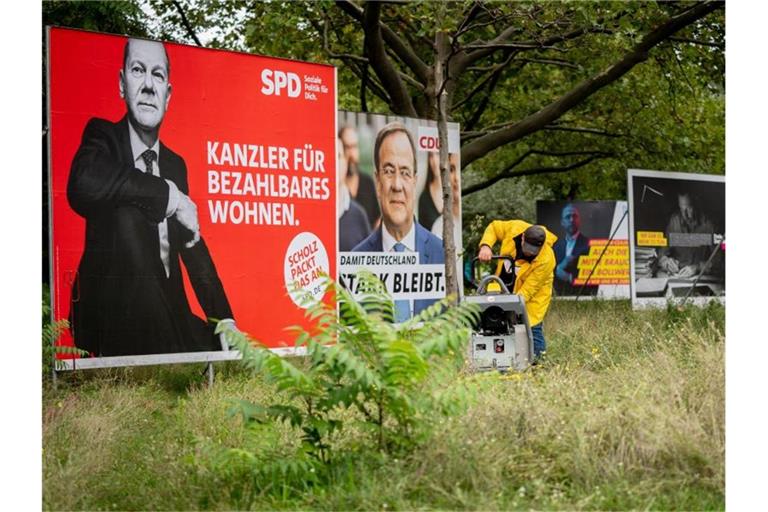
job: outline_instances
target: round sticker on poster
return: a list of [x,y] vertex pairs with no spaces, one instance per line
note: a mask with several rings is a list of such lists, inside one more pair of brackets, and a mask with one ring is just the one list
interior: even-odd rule
[[285,256],[284,265],[284,271],[285,285],[293,302],[298,306],[306,309],[321,299],[324,293],[320,274],[328,275],[329,271],[329,260],[327,252],[322,242],[314,233],[302,232],[295,236],[288,246]]

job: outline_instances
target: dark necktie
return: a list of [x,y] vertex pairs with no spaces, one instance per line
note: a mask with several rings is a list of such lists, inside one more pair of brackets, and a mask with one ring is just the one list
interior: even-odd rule
[[154,169],[153,164],[157,159],[157,155],[153,149],[149,149],[144,152],[141,155],[146,167],[146,172],[149,174],[154,174]]
[[[410,318],[410,307],[409,300],[395,300],[395,321],[398,323],[404,322]],[[393,247],[395,252],[404,252],[406,248],[402,243],[398,242]]]
[[[165,270],[166,277],[168,277],[170,272],[169,265],[169,245],[167,221],[165,219],[158,224],[158,231],[160,250],[160,257]],[[154,175],[154,167],[153,162],[157,161],[157,155],[155,151],[151,149],[149,149],[140,154],[145,164],[147,174]]]

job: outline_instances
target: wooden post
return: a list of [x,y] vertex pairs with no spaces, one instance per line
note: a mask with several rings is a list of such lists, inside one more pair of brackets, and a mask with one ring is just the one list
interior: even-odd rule
[[443,239],[445,251],[445,265],[446,295],[454,294],[456,303],[458,300],[458,286],[456,266],[456,254],[454,236],[454,225],[452,208],[453,196],[448,158],[447,99],[446,83],[449,78],[447,74],[447,67],[450,50],[448,34],[439,28],[436,37],[437,57],[434,68],[435,80],[435,99],[438,116],[439,162],[443,197]]

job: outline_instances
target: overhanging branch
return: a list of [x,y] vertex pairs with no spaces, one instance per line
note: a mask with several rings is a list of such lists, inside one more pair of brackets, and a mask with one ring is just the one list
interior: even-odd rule
[[390,105],[391,100],[384,89],[368,75],[367,64],[363,64],[355,61],[350,61],[348,68],[358,77],[365,86],[385,103]]
[[453,36],[454,39],[458,39],[462,35],[470,31],[490,25],[498,23],[512,17],[516,16],[515,12],[498,17],[493,17],[489,20],[484,21],[475,23],[468,25],[460,26],[456,33]]
[[726,48],[724,43],[703,41],[689,38],[679,37],[670,37],[669,40],[675,42],[679,42],[697,45],[717,48],[722,50]]
[[[350,54],[336,53],[331,50],[328,38],[328,20],[326,16],[322,28],[323,46],[326,53],[330,58],[342,60],[352,60],[363,63],[367,66],[368,62],[367,58],[358,55]],[[321,27],[315,27],[318,29]]]
[[416,112],[407,89],[397,70],[387,55],[379,20],[381,4],[374,2],[368,2],[365,8],[363,18],[363,27],[365,34],[364,43],[369,60],[369,64],[381,81],[383,87],[389,94],[392,101],[390,105],[394,113],[413,117],[417,116]]
[[[458,77],[466,68],[481,59],[493,53],[495,49],[479,49],[469,53],[466,46],[460,50],[457,57],[452,64],[451,72],[452,76]],[[521,30],[516,27],[512,26],[507,28],[495,38],[488,42],[477,41],[471,44],[486,44],[493,45],[505,43],[512,35],[517,33]]]
[[[471,130],[479,123],[482,116],[490,104],[495,89],[500,81],[501,73],[497,73],[493,78],[485,94],[472,115],[465,124],[466,130]],[[521,69],[524,64],[522,64]]]
[[509,127],[497,131],[474,140],[462,148],[461,160],[463,164],[467,165],[501,146],[519,139],[538,130],[554,121],[596,92],[615,81],[627,73],[637,64],[646,60],[651,49],[678,31],[723,6],[722,2],[708,1],[701,3],[677,16],[670,18],[650,32],[633,48],[618,61],[602,72],[581,82],[558,99]]
[[582,66],[560,59],[556,59],[552,58],[548,59],[528,58],[519,59],[520,62],[524,62],[540,64],[551,65],[566,67],[579,70]]
[[458,27],[455,34],[454,33],[454,38],[459,37],[466,29],[469,25],[480,13],[483,10],[481,2],[475,1],[470,7],[466,15]]
[[531,40],[519,42],[506,42],[514,32],[511,27],[506,30],[498,37],[486,42],[478,41],[465,46],[464,50],[473,50],[467,54],[467,60],[471,63],[476,61],[499,49],[533,50],[546,49],[553,49],[562,52],[566,50],[556,46],[555,44],[577,38],[589,33],[600,33],[611,32],[605,29],[593,26],[588,27],[582,27],[563,34],[559,34],[547,37],[540,40]]
[[615,133],[611,133],[606,131],[592,128],[575,127],[556,125],[547,125],[542,129],[549,131],[561,131],[581,133],[603,136],[607,137],[614,138],[622,137],[623,135]]
[[454,111],[458,109],[469,100],[489,83],[493,80],[498,80],[498,77],[501,72],[511,61],[515,57],[515,52],[510,52],[509,56],[502,62],[493,67],[492,72],[474,87],[463,99],[451,106],[451,110]]
[[[613,157],[613,153],[599,152],[593,152],[590,156],[575,163],[559,167],[536,167],[522,170],[515,172],[513,170],[528,154],[525,155],[508,166],[497,175],[487,180],[468,187],[462,190],[462,197],[463,197],[487,188],[504,179],[510,178],[551,173],[559,173],[568,172],[578,168],[583,167],[598,159]],[[590,152],[574,152],[571,154],[584,154]]]
[[477,50],[479,49],[496,50],[500,49],[517,50],[550,49],[562,52],[568,51],[566,49],[551,45],[544,45],[532,43],[507,43],[485,44],[472,44],[464,47],[465,50]]
[[194,41],[198,46],[202,47],[203,45],[200,41],[192,27],[181,4],[176,0],[172,0],[173,5],[175,6],[181,18],[182,24],[187,32],[187,33]]
[[[380,29],[383,40],[387,43],[388,47],[394,51],[405,65],[413,72],[419,81],[425,84],[427,83],[429,74],[429,68],[407,44],[393,31],[387,26],[379,20],[377,15],[377,22]],[[349,0],[337,0],[336,5],[344,12],[359,22],[366,32],[364,20],[364,10]],[[380,4],[377,9],[380,9]]]

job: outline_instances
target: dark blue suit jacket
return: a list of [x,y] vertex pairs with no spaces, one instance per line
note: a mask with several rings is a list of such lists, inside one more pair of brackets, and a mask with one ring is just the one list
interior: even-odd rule
[[[419,254],[419,264],[445,264],[445,254],[442,240],[423,227],[415,220],[415,241],[416,249]],[[351,250],[354,252],[379,252],[383,251],[383,246],[382,235],[383,223],[382,225]],[[414,316],[436,302],[436,299],[420,299],[414,301]]]
[[[586,255],[590,253],[589,241],[591,240],[580,232],[572,251],[573,261],[565,269],[565,271],[571,273],[574,277],[578,275],[578,267],[577,267],[579,256]],[[570,283],[562,282],[555,274],[554,288],[559,295],[574,295],[578,293],[582,285],[574,286]],[[556,241],[553,248],[558,265],[565,257],[567,241],[565,235]],[[593,285],[584,287],[582,295],[594,295],[597,291],[597,287]]]

